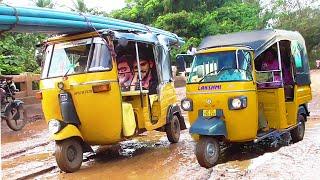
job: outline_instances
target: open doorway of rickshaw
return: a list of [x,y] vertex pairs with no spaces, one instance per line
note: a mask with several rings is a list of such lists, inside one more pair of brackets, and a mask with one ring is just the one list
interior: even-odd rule
[[284,96],[286,102],[290,102],[294,100],[294,72],[295,72],[292,53],[291,52],[291,42],[288,40],[283,40],[274,44],[256,58],[255,65],[256,70],[260,72],[265,75],[257,77],[262,77],[262,81],[258,82],[258,89],[272,89],[284,87]]

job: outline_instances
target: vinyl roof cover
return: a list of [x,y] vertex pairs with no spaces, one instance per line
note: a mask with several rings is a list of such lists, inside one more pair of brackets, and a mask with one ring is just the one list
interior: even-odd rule
[[247,32],[240,32],[220,35],[210,36],[205,37],[201,43],[198,48],[200,50],[217,47],[234,46],[244,46],[249,47],[255,51],[255,58],[271,46],[278,41],[283,40],[297,40],[305,46],[304,38],[298,32],[282,30],[266,29],[264,30],[259,30]]

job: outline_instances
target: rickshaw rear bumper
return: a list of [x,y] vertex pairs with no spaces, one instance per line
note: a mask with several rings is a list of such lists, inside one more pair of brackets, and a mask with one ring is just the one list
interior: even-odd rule
[[70,138],[71,137],[78,137],[82,139],[83,141],[83,138],[79,130],[76,126],[71,124],[67,124],[66,126],[62,128],[59,132],[55,133],[52,135],[52,139],[55,139],[53,140],[58,141]]
[[189,132],[192,134],[204,135],[211,136],[222,136],[226,138],[227,138],[227,134],[225,121],[223,120],[219,117],[213,117],[209,119],[202,116],[199,116],[195,122],[194,122],[190,128]]

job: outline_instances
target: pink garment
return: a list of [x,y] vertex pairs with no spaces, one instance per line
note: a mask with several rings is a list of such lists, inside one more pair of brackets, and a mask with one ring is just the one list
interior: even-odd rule
[[[267,60],[269,59],[265,60],[262,64],[261,70],[266,71],[275,70],[279,70],[279,66],[278,61],[277,59]],[[274,81],[281,81],[281,77],[279,72],[274,72]]]
[[287,67],[282,63],[283,77],[284,84],[288,85],[292,85],[294,82],[293,83],[293,78],[290,70],[290,66],[289,68]]

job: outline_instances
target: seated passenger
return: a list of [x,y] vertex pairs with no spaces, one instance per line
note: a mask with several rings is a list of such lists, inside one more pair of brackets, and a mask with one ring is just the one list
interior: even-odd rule
[[[141,57],[140,58],[141,77],[142,83],[142,89],[149,90],[149,94],[155,94],[157,93],[156,88],[157,90],[157,82],[158,80],[156,71],[153,69],[154,65],[154,62],[150,59],[146,57],[143,56]],[[135,61],[133,66],[134,72],[134,76],[131,85],[132,85],[131,90],[139,90],[139,84],[138,69],[137,62]]]
[[[278,60],[275,56],[275,52],[272,50],[268,50],[265,55],[263,61],[262,59],[261,69],[262,71],[266,71],[279,70],[279,65]],[[268,84],[272,87],[279,86],[281,83],[281,79],[280,72],[274,72],[273,75],[273,79],[272,83]],[[260,87],[265,87],[265,85],[261,85]]]
[[119,82],[121,87],[122,92],[123,91],[127,91],[130,90],[130,86],[133,79],[133,75],[129,64],[130,59],[132,60],[131,56],[122,55],[117,61]]

